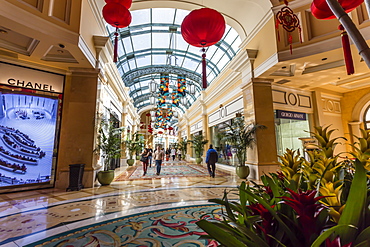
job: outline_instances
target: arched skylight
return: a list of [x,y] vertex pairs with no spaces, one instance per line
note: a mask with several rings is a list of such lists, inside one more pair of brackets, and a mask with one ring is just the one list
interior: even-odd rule
[[[183,20],[190,12],[186,10],[163,8],[155,8],[131,11],[132,17],[132,21],[130,26],[119,30],[118,60],[116,64],[126,86],[130,88],[130,96],[133,98],[135,106],[140,109],[150,104],[149,82],[153,79],[159,84],[160,72],[166,72],[170,74],[170,81],[176,81],[177,75],[185,75],[187,79],[187,83],[195,84],[197,89],[195,95],[187,95],[188,102],[184,105],[180,104],[181,110],[183,111],[190,106],[200,94],[201,88],[201,53],[200,48],[194,47],[187,44],[182,37],[180,28]],[[235,55],[241,42],[238,34],[234,29],[227,25],[224,37],[215,45],[207,48],[207,81],[210,84],[226,65]],[[108,24],[107,28],[113,43],[115,29]]]

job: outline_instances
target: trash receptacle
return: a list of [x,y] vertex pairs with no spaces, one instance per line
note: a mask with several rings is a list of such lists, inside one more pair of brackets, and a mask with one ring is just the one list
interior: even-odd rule
[[85,164],[72,164],[68,166],[70,167],[69,177],[69,187],[65,190],[68,191],[72,191],[76,190],[78,191],[82,189],[83,188],[82,181],[84,169]]

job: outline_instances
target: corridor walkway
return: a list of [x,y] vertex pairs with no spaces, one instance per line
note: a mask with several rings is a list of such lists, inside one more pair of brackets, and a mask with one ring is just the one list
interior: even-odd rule
[[[77,228],[124,216],[156,210],[182,207],[192,205],[202,205],[209,204],[207,200],[213,198],[221,198],[225,189],[235,188],[242,181],[235,176],[234,171],[222,171],[225,175],[213,178],[208,176],[184,177],[177,177],[173,176],[156,178],[145,178],[114,182],[109,186],[103,186],[71,192],[54,189],[37,190],[0,195],[0,246],[24,246],[57,234]],[[165,162],[163,168],[179,164],[179,162]],[[124,167],[118,174],[128,172]],[[190,164],[181,161],[182,166]],[[148,169],[156,169],[152,167]]]

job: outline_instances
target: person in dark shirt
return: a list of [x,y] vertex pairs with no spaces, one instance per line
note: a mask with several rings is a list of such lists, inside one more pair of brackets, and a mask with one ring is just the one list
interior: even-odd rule
[[152,164],[153,149],[149,146],[148,150],[149,152],[148,158],[149,166],[150,168]]
[[216,164],[218,160],[218,154],[216,150],[215,149],[214,150],[212,145],[211,144],[207,152],[206,157],[206,162],[208,170],[210,177],[215,177],[215,171],[216,167],[215,163]]

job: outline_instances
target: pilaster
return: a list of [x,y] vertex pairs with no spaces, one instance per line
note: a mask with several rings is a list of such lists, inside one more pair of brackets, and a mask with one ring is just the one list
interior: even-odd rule
[[257,179],[262,175],[271,172],[275,172],[278,168],[277,160],[276,141],[273,104],[271,85],[272,81],[265,79],[252,79],[248,84],[243,87],[244,113],[245,119],[247,124],[252,123],[266,126],[266,129],[258,129],[255,135],[256,141],[255,145],[251,148],[247,150],[247,163],[251,169],[251,173],[250,178]]
[[59,147],[58,154],[58,162],[56,174],[55,188],[66,189],[69,185],[69,164],[85,164],[85,168],[83,178],[83,184],[85,188],[92,187],[95,177],[95,169],[93,157],[93,153],[96,135],[95,126],[95,119],[97,99],[97,87],[99,70],[93,69],[70,69],[70,73],[67,75],[64,94]]

